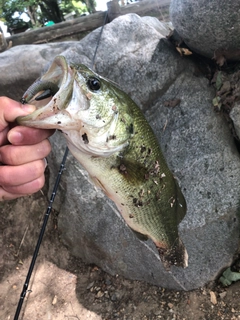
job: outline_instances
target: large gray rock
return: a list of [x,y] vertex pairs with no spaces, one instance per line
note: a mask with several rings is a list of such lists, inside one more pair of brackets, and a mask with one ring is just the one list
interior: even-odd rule
[[239,22],[240,18],[239,1],[233,0],[182,0],[172,0],[170,7],[170,17],[175,29],[185,42],[192,50],[210,58],[214,58],[214,54],[217,50],[216,56],[223,54],[227,59],[239,60],[240,40],[240,27]]
[[238,102],[234,104],[232,109],[230,113],[230,118],[232,119],[234,126],[235,132],[236,130],[236,134],[239,140],[240,138],[240,105]]
[[[211,103],[215,93],[208,85],[208,80],[201,76],[195,77],[193,64],[182,59],[168,41],[153,27],[146,28],[146,24],[137,16],[132,14],[117,18],[104,28],[95,63],[96,71],[119,84],[141,107],[157,136],[169,166],[178,180],[186,199],[188,208],[187,214],[178,229],[189,254],[189,267],[184,269],[173,266],[168,273],[163,267],[156,249],[151,241],[142,242],[132,233],[119,214],[114,204],[89,182],[87,174],[71,155],[69,156],[54,206],[59,213],[58,224],[62,240],[73,254],[90,263],[95,263],[111,274],[119,274],[132,279],[143,280],[156,285],[178,290],[189,290],[199,287],[216,278],[221,270],[230,265],[233,255],[237,249],[239,233],[239,225],[237,216],[240,185],[240,165],[239,156],[228,128],[220,115],[214,113]],[[71,44],[64,54],[69,61],[86,63],[90,66],[99,33],[99,28],[79,42]],[[50,185],[53,185],[65,147],[65,141],[58,132],[52,139],[53,152],[49,158],[49,164],[51,171]],[[170,107],[171,101],[180,98],[180,103],[174,107]],[[30,77],[22,68],[22,79]],[[22,89],[20,81],[16,83],[13,78],[11,85],[19,85]],[[41,46],[35,46],[36,56],[41,49]],[[17,55],[9,62],[13,67]],[[0,54],[0,60],[6,53]],[[26,55],[26,62],[31,59]]]

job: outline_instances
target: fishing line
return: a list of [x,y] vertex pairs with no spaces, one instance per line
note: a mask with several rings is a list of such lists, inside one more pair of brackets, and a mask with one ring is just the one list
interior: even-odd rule
[[[24,300],[25,297],[27,292],[30,280],[35,264],[39,251],[42,240],[44,235],[48,220],[49,217],[51,212],[53,203],[58,189],[62,174],[65,168],[65,165],[69,149],[66,147],[65,151],[59,170],[53,189],[47,210],[46,211],[43,222],[40,232],[39,236],[28,271],[19,300],[17,308],[15,313],[14,320],[18,320]],[[106,10],[106,12],[103,24],[101,28],[94,54],[91,64],[93,69],[96,56],[96,55],[104,27],[107,21],[108,14]]]
[[100,42],[103,30],[104,27],[107,21],[108,15],[108,11],[106,11],[103,24],[101,28],[100,33],[98,37],[98,39],[95,50],[94,55],[92,59],[91,66],[92,70],[94,68],[94,64],[96,56],[96,55]]

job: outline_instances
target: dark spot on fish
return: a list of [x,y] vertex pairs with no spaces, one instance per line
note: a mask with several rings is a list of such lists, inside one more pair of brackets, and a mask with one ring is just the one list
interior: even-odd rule
[[106,142],[108,142],[110,140],[115,140],[116,139],[116,135],[111,135],[107,137]]
[[82,136],[82,138],[85,144],[88,144],[89,142],[88,137],[86,133],[85,132]]
[[151,175],[157,176],[158,172],[159,174],[160,169],[160,165],[158,161],[155,161],[155,162],[152,168],[149,172]]
[[123,158],[123,153],[121,152],[119,152],[118,156],[119,158]]
[[130,134],[133,134],[134,132],[134,128],[132,123],[130,124],[128,129]]
[[141,206],[143,206],[143,202],[140,200],[139,200],[137,205],[140,207]]
[[61,121],[58,121],[57,124],[61,124]]
[[55,98],[54,97],[52,111],[54,111],[56,114],[59,110],[60,112],[60,109],[57,103],[57,99]]
[[129,217],[130,219],[134,218],[134,215],[130,214],[129,213]]
[[144,205],[143,204],[142,200],[135,198],[133,198],[133,203],[136,207],[140,207]]
[[121,203],[122,206],[125,206],[123,205],[125,204]]
[[144,189],[141,189],[139,193],[139,197],[142,198],[144,194]]
[[118,168],[120,173],[123,174],[127,174],[128,173],[127,170],[126,166],[124,164],[120,164]]
[[140,152],[142,153],[146,151],[146,147],[143,145],[141,146],[140,147]]
[[157,201],[160,200],[160,196],[161,192],[162,191],[158,190],[155,196]]
[[150,148],[148,148],[148,155],[151,155],[152,151],[152,149]]

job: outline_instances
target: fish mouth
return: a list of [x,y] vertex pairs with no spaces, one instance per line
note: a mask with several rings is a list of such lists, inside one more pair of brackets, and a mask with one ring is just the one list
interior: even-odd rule
[[24,94],[21,100],[22,104],[27,103],[35,106],[36,110],[32,113],[26,116],[18,117],[16,120],[19,124],[38,128],[59,129],[63,126],[68,126],[72,127],[76,125],[71,119],[70,113],[66,111],[67,106],[71,99],[75,74],[76,73],[75,69],[68,65],[68,64],[64,56],[56,56],[47,72],[33,83]]

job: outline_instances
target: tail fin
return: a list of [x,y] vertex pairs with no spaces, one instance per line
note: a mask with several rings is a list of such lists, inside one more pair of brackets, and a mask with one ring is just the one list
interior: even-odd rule
[[161,259],[166,270],[169,270],[171,265],[173,265],[185,268],[188,266],[188,254],[185,247],[182,242],[180,238],[178,238],[174,244],[171,248],[172,249],[166,249],[158,248],[158,251]]

